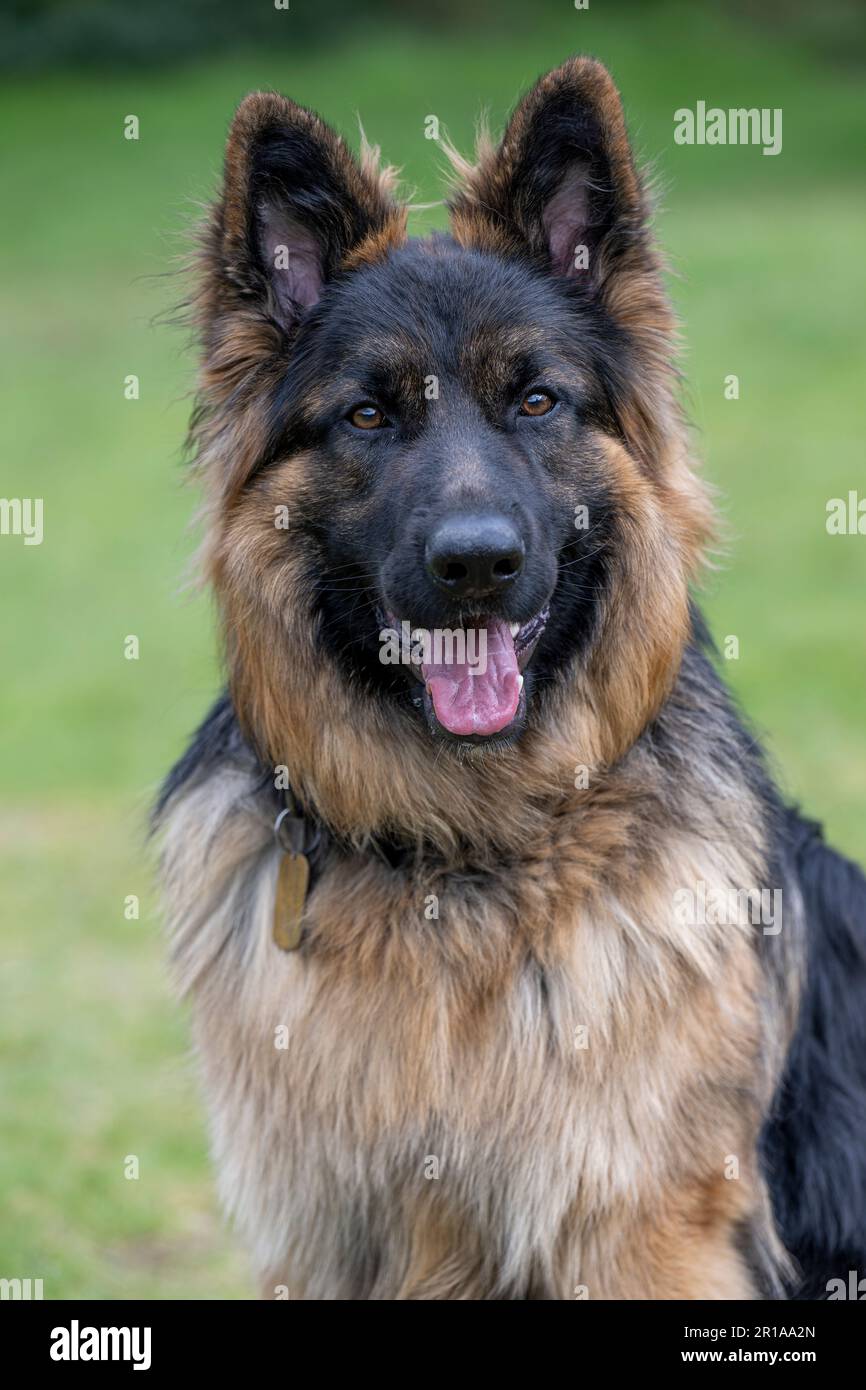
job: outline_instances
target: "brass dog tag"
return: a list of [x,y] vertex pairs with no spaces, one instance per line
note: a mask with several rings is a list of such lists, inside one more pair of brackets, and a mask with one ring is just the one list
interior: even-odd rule
[[285,853],[280,862],[277,881],[273,925],[273,940],[278,947],[286,952],[296,950],[301,942],[303,916],[309,879],[309,861],[303,853]]

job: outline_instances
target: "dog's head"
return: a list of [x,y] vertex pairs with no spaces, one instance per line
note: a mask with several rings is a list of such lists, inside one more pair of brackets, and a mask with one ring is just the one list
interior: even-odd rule
[[370,828],[380,820],[430,826],[421,806],[472,804],[464,768],[493,796],[509,775],[549,786],[567,765],[609,763],[624,751],[656,712],[674,680],[688,626],[687,585],[709,526],[706,502],[687,465],[685,438],[672,396],[671,321],[647,227],[647,202],[632,160],[617,90],[601,65],[580,58],[545,76],[518,106],[498,148],[483,143],[474,166],[456,158],[451,234],[416,242],[406,237],[406,214],[368,149],[359,162],[319,118],[277,95],[253,94],[239,108],[229,137],[223,193],[206,233],[198,308],[206,355],[196,435],[210,490],[209,564],[223,610],[235,703],[258,746],[347,828]]

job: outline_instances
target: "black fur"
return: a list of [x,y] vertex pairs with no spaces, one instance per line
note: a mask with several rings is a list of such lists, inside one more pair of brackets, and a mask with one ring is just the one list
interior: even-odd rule
[[819,826],[788,809],[781,831],[782,851],[792,859],[805,903],[807,923],[806,975],[797,1029],[773,1111],[763,1135],[762,1154],[772,1192],[776,1219],[782,1239],[799,1264],[801,1275],[792,1288],[792,1296],[809,1299],[826,1298],[829,1279],[847,1280],[849,1270],[866,1277],[866,878],[858,867],[824,844]]
[[[628,364],[626,345],[599,305],[571,281],[544,276],[529,265],[459,249],[444,235],[431,248],[410,242],[387,259],[335,281],[300,326],[279,390],[270,403],[271,444],[260,467],[279,457],[315,448],[330,460],[313,497],[296,505],[297,523],[316,542],[317,558],[310,575],[328,651],[338,653],[349,676],[406,703],[417,693],[401,668],[382,664],[380,653],[381,603],[421,627],[448,628],[468,616],[430,582],[423,563],[425,541],[438,519],[458,505],[448,490],[467,466],[460,507],[495,505],[517,523],[526,545],[525,569],[494,612],[510,621],[526,622],[550,602],[550,618],[526,676],[530,687],[542,687],[591,639],[615,541],[616,518],[592,435],[596,427],[621,438],[616,401]],[[538,384],[552,390],[557,410],[543,419],[519,418],[521,396]],[[374,400],[387,415],[388,428],[366,431],[353,429],[346,416],[361,401]],[[592,529],[576,529],[574,508],[587,506]],[[425,382],[438,382],[438,398],[427,400]],[[325,400],[317,388],[324,378],[334,383]],[[534,328],[544,322],[543,347]]]
[[[211,777],[220,767],[238,762],[247,763],[252,761],[253,755],[242,735],[229,694],[225,691],[214,704],[192,738],[185,752],[172,768],[162,784],[152,815],[153,824],[157,825],[164,810],[175,795]],[[273,784],[273,774],[271,770],[268,783]]]

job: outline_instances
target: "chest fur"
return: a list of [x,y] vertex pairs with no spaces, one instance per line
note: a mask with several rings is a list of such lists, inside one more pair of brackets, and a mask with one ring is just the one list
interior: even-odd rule
[[[333,865],[311,899],[302,951],[286,954],[274,945],[271,932],[277,860],[251,828],[235,828],[233,873],[223,886],[211,880],[206,914],[198,897],[194,933],[188,916],[175,916],[177,954],[193,994],[197,1046],[206,1083],[221,1190],[265,1271],[287,1270],[311,1296],[334,1297],[370,1287],[380,1268],[407,1269],[420,1229],[447,1252],[458,1239],[465,1258],[521,1273],[550,1264],[564,1231],[583,1234],[649,1208],[681,1180],[722,1170],[727,1156],[747,1153],[754,1137],[744,1096],[753,1084],[759,1039],[755,954],[742,923],[715,929],[677,921],[675,894],[691,878],[728,885],[743,868],[716,850],[679,843],[627,892],[588,892],[580,853],[531,858],[479,875],[400,874],[368,858]],[[566,1278],[577,1277],[573,1252]]]

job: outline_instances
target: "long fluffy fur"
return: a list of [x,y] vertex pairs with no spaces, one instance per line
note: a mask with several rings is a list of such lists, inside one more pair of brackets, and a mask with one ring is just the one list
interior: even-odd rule
[[[839,1256],[863,1260],[863,1218],[841,1214],[839,1174],[863,1193],[866,1166],[853,1150],[864,1112],[863,1027],[833,1007],[852,972],[862,998],[864,881],[781,807],[754,744],[721,686],[688,592],[713,526],[706,494],[691,467],[688,436],[675,403],[674,332],[615,87],[598,64],[578,59],[542,80],[517,110],[498,150],[487,144],[452,198],[454,242],[468,252],[505,258],[533,250],[536,205],[526,192],[526,145],[551,100],[589,114],[579,135],[603,150],[592,186],[616,197],[610,225],[600,223],[593,271],[608,320],[629,345],[635,370],[612,384],[619,434],[598,430],[594,446],[620,517],[606,595],[589,650],[577,654],[519,743],[494,755],[439,759],[409,713],[360,696],[322,645],[309,581],[315,555],[299,526],[288,549],[268,519],[286,495],[302,506],[322,486],[313,450],[283,457],[275,427],[287,333],[247,246],[258,134],[284,124],[292,158],[314,140],[327,166],[328,257],[341,274],[386,258],[401,245],[406,225],[385,181],[309,114],[274,96],[247,99],[230,138],[224,192],[207,230],[199,312],[206,354],[196,434],[208,493],[205,565],[219,597],[231,686],[166,784],[157,815],[172,950],[180,988],[191,997],[221,1193],[252,1251],[263,1290],[313,1299],[739,1298],[812,1290]],[[273,837],[273,767],[287,764],[297,796],[334,836],[306,909],[304,950],[285,956],[270,940],[278,856]],[[710,891],[782,888],[785,928],[769,935],[743,911],[727,926],[681,923],[675,896],[701,882]],[[376,848],[389,835],[404,847],[393,863]],[[575,764],[592,770],[588,787],[575,783]],[[424,254],[452,254],[433,241]]]

